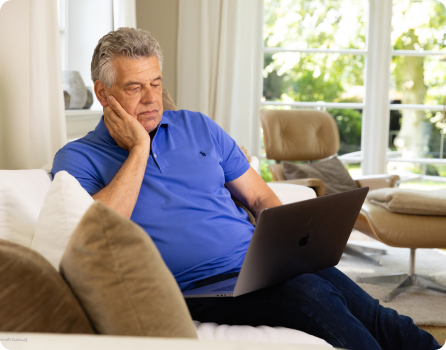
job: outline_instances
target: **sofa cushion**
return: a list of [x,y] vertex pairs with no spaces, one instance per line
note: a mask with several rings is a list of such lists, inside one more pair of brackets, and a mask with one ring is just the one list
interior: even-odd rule
[[162,259],[155,245],[145,231],[136,224],[110,209],[97,200],[88,210],[75,230],[69,242],[61,261],[60,271],[82,304],[97,331],[102,334],[196,338],[196,334],[188,308],[173,276]]
[[51,184],[50,174],[43,170],[0,170],[0,238],[30,247],[34,234],[35,227],[39,213],[43,205],[45,196],[49,189]]
[[42,254],[57,270],[64,251],[73,231],[87,210],[94,202],[92,198],[82,187],[76,179],[65,171],[60,171],[55,176],[50,189],[47,194],[36,224],[34,236],[31,246],[31,248]]
[[357,184],[351,177],[347,170],[337,157],[334,157],[330,159],[318,162],[306,164],[296,164],[289,162],[284,162],[283,166],[285,178],[288,180],[292,179],[315,178],[322,180],[324,182],[326,190],[326,194],[332,194],[358,188]]
[[4,240],[0,240],[0,331],[7,332],[38,332],[61,333],[94,333],[86,315],[75,297],[58,272],[39,254],[28,248],[18,244]]
[[329,348],[333,349],[333,347],[324,340],[298,330],[282,327],[256,326],[237,325],[231,326],[223,324],[221,325],[209,322],[205,323],[194,321],[199,340],[206,341],[235,341],[252,342],[275,343],[289,343],[294,344],[317,345],[323,348]]

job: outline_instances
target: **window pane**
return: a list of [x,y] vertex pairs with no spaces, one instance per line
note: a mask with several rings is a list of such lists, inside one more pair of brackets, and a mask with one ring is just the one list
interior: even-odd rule
[[356,152],[361,150],[361,141],[362,119],[362,110],[346,109],[326,109],[334,118],[337,124],[339,130],[340,136],[340,148],[338,152],[339,156],[347,153]]
[[360,55],[295,53],[291,52],[280,52],[272,54],[267,52],[264,56],[264,64],[263,75],[264,79],[263,94],[264,100],[269,101],[300,102],[315,102],[319,101],[334,102],[363,102],[363,94],[364,56]]
[[344,49],[365,49],[365,44],[367,9],[368,5],[366,0],[265,0],[265,13],[264,46],[269,47],[278,47],[294,49],[315,48]]
[[437,165],[423,164],[411,162],[388,162],[387,167],[388,174],[395,174],[399,175],[402,181],[399,187],[404,188],[425,190],[446,189],[446,165]]
[[65,27],[64,14],[65,9],[64,8],[65,3],[63,2],[66,0],[57,0],[58,18],[59,29],[61,29]]
[[394,0],[392,23],[392,44],[395,50],[425,50],[444,51],[446,47],[446,11],[445,7],[441,1],[431,0],[416,1],[410,0]]
[[[426,176],[423,176],[425,177],[415,180],[401,183],[399,186],[401,188],[412,189],[423,190],[427,190],[446,189],[446,177],[440,178],[438,178],[438,181],[433,181],[430,177]],[[409,167],[420,169],[420,167],[414,164],[408,164]],[[446,167],[442,168],[446,169]]]
[[[389,149],[399,152],[399,156],[410,159],[413,158],[431,158],[436,159],[440,158],[440,153],[442,141],[441,129],[446,129],[446,120],[443,119],[443,113],[438,111],[395,110],[390,112],[390,126]],[[446,155],[446,153],[443,146],[443,159]]]
[[391,71],[391,83],[390,100],[400,103],[407,104],[420,104],[439,105],[443,104],[443,99],[446,94],[446,63],[441,56],[427,56],[423,57],[405,56],[395,56],[392,58]]
[[431,158],[433,163],[439,159],[441,150],[443,150],[443,160],[446,155],[446,153],[440,145],[445,142],[442,139],[442,129],[446,129],[446,122],[443,118],[443,113],[438,111],[393,110],[390,114],[390,118],[389,149],[394,152],[394,156],[407,159],[407,162],[388,162],[387,167],[388,173],[393,174],[398,174],[404,181],[400,187],[418,189],[426,189],[446,188],[446,165],[430,164],[422,164],[411,161],[411,159],[418,158]]

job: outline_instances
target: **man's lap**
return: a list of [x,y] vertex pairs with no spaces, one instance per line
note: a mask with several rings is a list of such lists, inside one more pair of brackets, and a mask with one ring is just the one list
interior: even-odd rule
[[307,274],[299,276],[284,283],[234,298],[196,298],[186,299],[193,318],[202,322],[214,322],[223,324],[256,326],[260,325],[281,326],[300,330],[322,338],[331,344],[339,347],[369,349],[391,348],[396,349],[401,345],[404,337],[413,338],[412,342],[417,342],[419,337],[423,338],[423,345],[426,349],[427,335],[420,334],[410,335],[419,331],[410,318],[399,316],[396,311],[379,306],[379,302],[371,297],[340,271],[335,268],[331,268],[314,274]]

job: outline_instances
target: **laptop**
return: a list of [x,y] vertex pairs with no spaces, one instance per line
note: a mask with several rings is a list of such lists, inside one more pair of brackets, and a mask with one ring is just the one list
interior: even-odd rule
[[235,277],[209,284],[183,292],[183,296],[187,298],[208,297],[236,297],[247,293],[278,284],[305,273],[313,273],[337,265],[341,257],[368,191],[368,187],[357,189],[266,209],[261,212],[239,274]]

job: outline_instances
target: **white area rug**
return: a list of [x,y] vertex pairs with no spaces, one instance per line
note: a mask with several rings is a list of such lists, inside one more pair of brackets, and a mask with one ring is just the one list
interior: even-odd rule
[[[390,292],[396,285],[378,285],[359,283],[357,284],[373,297],[380,300],[381,305],[395,309],[400,314],[406,315],[412,318],[417,325],[422,326],[446,326],[446,293],[442,293],[430,290],[422,290],[417,287],[412,287],[405,292],[399,295],[390,302],[383,302],[384,296]],[[355,244],[387,250],[387,255],[375,255],[382,261],[382,266],[375,266],[352,256],[344,255],[337,267],[356,282],[356,276],[375,276],[409,272],[410,250],[402,248],[393,248],[376,241],[354,241],[350,240],[349,243]],[[416,249],[416,255],[415,272],[418,274],[427,275],[435,278],[435,282],[446,285],[446,252],[433,249]]]

